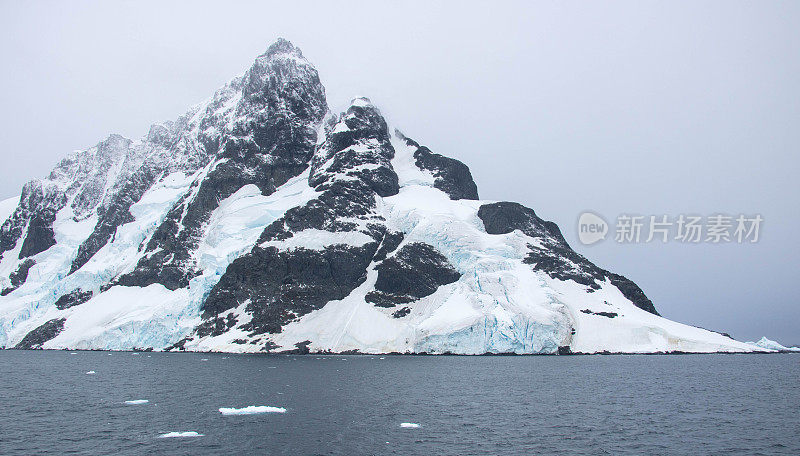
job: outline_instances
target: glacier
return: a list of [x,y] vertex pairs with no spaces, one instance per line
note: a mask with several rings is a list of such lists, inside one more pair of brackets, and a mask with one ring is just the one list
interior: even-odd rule
[[466,164],[431,152],[388,123],[371,100],[358,96],[340,113],[331,112],[315,68],[292,43],[279,39],[246,71],[176,120],[153,125],[145,137],[135,141],[114,135],[61,161],[47,178],[28,182],[20,195],[0,202],[0,348],[17,348],[302,353],[505,353],[528,354],[585,353],[765,352],[786,349],[776,344],[739,342],[725,335],[662,318],[641,290],[628,279],[595,266],[568,246],[557,226],[517,203],[481,200]]

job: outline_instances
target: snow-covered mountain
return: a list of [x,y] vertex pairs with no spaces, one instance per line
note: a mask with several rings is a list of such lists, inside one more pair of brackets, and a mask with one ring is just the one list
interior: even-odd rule
[[765,350],[719,334],[663,319],[639,287],[626,278],[596,266],[570,248],[555,223],[542,220],[532,210],[515,203],[480,200],[468,167],[458,161],[436,154],[392,127],[368,98],[356,98],[343,113],[331,113],[317,71],[290,42],[279,39],[250,68],[176,121],[154,125],[138,142],[114,135],[61,161],[47,178],[26,183],[20,197],[0,202],[0,346],[7,348],[136,349],[254,352],[420,352],[437,353],[700,352]]

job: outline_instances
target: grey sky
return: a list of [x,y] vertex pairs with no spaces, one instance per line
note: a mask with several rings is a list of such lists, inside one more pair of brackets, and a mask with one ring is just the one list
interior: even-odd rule
[[[44,176],[69,151],[89,147],[112,132],[138,139],[154,121],[173,119],[242,71],[279,35],[293,41],[317,67],[334,110],[356,95],[370,96],[394,125],[438,153],[460,159],[470,166],[482,198],[519,201],[559,224],[573,247],[600,265],[627,276],[639,284],[665,317],[730,333],[745,341],[764,336],[800,345],[798,262],[800,107],[800,2],[571,2],[567,3],[365,2],[268,3],[228,2],[2,2],[0,8],[0,141],[4,166],[0,170],[0,199],[15,195],[27,179]],[[620,213],[663,214],[761,213],[765,219],[760,243],[752,245],[622,245],[609,241],[586,248],[576,241],[576,218],[586,208],[613,219]]]

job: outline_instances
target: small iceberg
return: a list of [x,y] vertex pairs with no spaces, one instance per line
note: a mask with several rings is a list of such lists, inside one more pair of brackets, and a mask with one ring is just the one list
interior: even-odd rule
[[208,358],[203,358],[199,361],[208,361]]
[[781,344],[773,340],[771,340],[766,337],[762,337],[759,341],[755,342],[745,342],[765,349],[774,350],[781,352],[800,352],[800,348],[796,347],[788,347]]
[[145,404],[149,403],[149,400],[144,400],[141,399],[137,400],[129,400],[125,401],[125,404],[130,405],[138,405]]
[[176,438],[197,437],[201,437],[205,434],[201,434],[195,431],[186,431],[184,432],[170,432],[160,435],[159,438]]
[[404,423],[400,423],[400,427],[405,428],[420,428],[421,426],[420,424],[416,423],[406,422],[402,422]]
[[247,415],[251,414],[274,413],[286,413],[286,409],[281,407],[265,406],[249,406],[242,408],[219,408],[220,413],[224,415]]
[[87,375],[93,375],[97,373],[93,370],[86,372]]

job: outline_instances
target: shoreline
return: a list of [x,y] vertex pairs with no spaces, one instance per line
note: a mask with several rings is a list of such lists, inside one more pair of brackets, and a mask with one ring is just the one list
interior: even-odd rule
[[148,349],[140,350],[80,349],[32,349],[0,348],[0,351],[30,351],[63,352],[97,352],[120,353],[153,353],[176,354],[195,354],[244,355],[292,356],[357,356],[361,357],[378,356],[405,356],[482,357],[537,356],[632,356],[709,355],[747,355],[800,354],[798,351],[785,351],[769,350],[745,352],[691,352],[679,351],[657,352],[581,352],[559,353],[486,353],[478,354],[442,353],[429,353],[425,352],[409,353],[392,352],[382,353],[369,353],[348,351],[344,352],[306,352],[302,353],[294,352],[235,352],[213,351],[172,351]]

